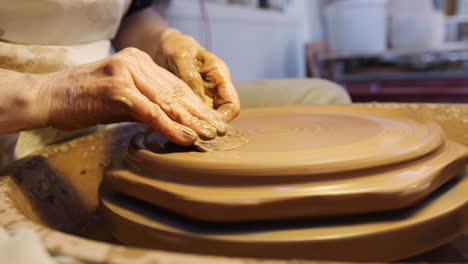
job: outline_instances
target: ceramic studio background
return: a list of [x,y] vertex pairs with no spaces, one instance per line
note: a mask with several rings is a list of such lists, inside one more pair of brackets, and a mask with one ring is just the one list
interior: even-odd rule
[[[434,78],[444,81],[448,79],[463,79],[463,86],[467,81],[463,73],[468,67],[468,0],[287,0],[162,0],[164,8],[160,11],[165,17],[169,24],[194,37],[201,43],[224,60],[231,70],[233,81],[286,78],[300,78],[312,75],[306,70],[305,44],[326,44],[332,55],[349,54],[362,55],[358,58],[351,59],[351,67],[343,67],[337,76],[336,69],[320,68],[318,77],[314,72],[313,76],[332,80],[341,84],[356,77],[351,75],[361,72],[366,73],[368,68],[381,67],[380,63],[393,64],[391,69],[379,69],[377,76],[358,76],[357,80],[374,81],[393,71],[402,72],[400,76],[390,78],[401,80],[424,80]],[[406,55],[402,57],[392,56],[392,52]],[[370,64],[364,60],[379,58]],[[267,3],[268,8],[261,8],[262,3]],[[423,48],[429,54],[419,54]],[[448,87],[445,82],[437,87]],[[423,75],[416,75],[421,70],[425,71]],[[332,59],[341,64],[342,59]],[[377,52],[380,56],[369,56]],[[371,101],[380,101],[378,97]],[[445,102],[454,102],[446,98]],[[319,51],[322,55],[328,52]]]
[[[279,78],[292,78],[305,76],[304,42],[309,41],[320,41],[322,37],[319,15],[319,0],[291,0],[285,2],[285,9],[281,11],[269,10],[268,11],[241,5],[226,5],[220,4],[215,1],[206,1],[206,7],[211,29],[212,51],[224,60],[231,70],[233,79],[237,81]],[[193,0],[171,0],[163,13],[169,24],[194,37],[201,43],[205,42],[204,35],[205,31],[199,1]]]

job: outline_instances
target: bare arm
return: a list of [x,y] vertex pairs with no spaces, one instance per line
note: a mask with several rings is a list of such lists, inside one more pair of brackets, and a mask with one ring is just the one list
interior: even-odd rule
[[139,121],[147,124],[170,140],[182,145],[191,145],[198,137],[209,139],[226,133],[226,126],[214,110],[205,105],[186,84],[161,67],[157,66],[147,54],[135,48],[129,48],[102,60],[61,71],[47,74],[28,74],[5,70],[0,70],[0,134],[51,126],[57,128],[66,130],[83,128],[103,123],[112,123],[122,121]]
[[128,47],[135,47],[149,54],[154,60],[160,46],[161,36],[164,31],[169,28],[163,18],[151,8],[147,8],[134,13],[123,19],[116,37],[112,42],[114,48],[118,51]]
[[41,75],[20,73],[13,71],[0,69],[0,134],[45,127],[47,123],[47,109],[42,108],[48,103],[46,102],[37,100],[41,93],[41,87],[45,85],[45,80]]

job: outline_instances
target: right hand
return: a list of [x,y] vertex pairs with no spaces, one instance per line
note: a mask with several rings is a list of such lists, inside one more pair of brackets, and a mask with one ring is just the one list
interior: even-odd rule
[[136,120],[145,123],[170,140],[181,145],[192,145],[198,137],[209,139],[226,133],[227,126],[222,120],[221,116],[202,102],[198,96],[181,80],[166,70],[156,65],[146,53],[134,48],[128,48],[105,59],[59,72],[44,75],[46,80],[39,93],[43,106],[48,110],[47,125],[57,128],[66,130],[83,128],[102,123],[111,123],[121,121],[131,121]]
[[195,39],[172,28],[168,28],[161,34],[158,52],[155,54],[153,59],[161,66],[169,70],[189,85],[190,88],[209,106],[215,109],[223,116],[223,120],[229,122],[239,115],[240,107],[240,102],[235,88],[232,83],[229,69],[223,61],[215,55],[203,48]]

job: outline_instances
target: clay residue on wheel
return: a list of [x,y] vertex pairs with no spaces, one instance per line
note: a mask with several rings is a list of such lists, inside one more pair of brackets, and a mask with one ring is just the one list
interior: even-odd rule
[[215,138],[210,140],[205,140],[199,139],[193,144],[197,149],[202,152],[219,151],[226,151],[235,149],[249,142],[249,140],[243,135],[238,130],[231,126],[229,126],[227,134],[224,136],[219,136]]

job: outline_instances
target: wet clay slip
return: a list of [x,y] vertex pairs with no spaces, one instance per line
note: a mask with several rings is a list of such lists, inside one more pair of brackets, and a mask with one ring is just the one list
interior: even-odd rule
[[[249,140],[236,129],[228,125],[228,129],[226,135],[222,136],[218,136],[213,139],[209,140],[204,140],[199,138],[194,144],[197,149],[202,152],[221,151],[226,151],[235,149],[249,142]],[[164,151],[163,149],[167,148],[167,144],[172,144],[168,140],[161,136],[159,136],[154,143],[157,143],[160,151]]]
[[393,111],[372,110],[347,106],[298,106],[290,107],[251,109],[243,112],[233,125],[249,137],[250,143],[231,151],[204,153],[182,149],[168,149],[159,143],[161,137],[151,129],[137,134],[131,142],[124,160],[113,169],[108,171],[103,184],[115,192],[132,197],[195,219],[226,222],[332,216],[385,211],[414,205],[457,174],[464,168],[468,154],[466,147],[445,138],[443,130],[435,123],[415,116]]
[[[250,221],[238,224],[234,223],[215,224],[187,219],[150,204],[117,194],[104,193],[99,208],[98,187],[106,171],[116,169],[111,163],[121,161],[130,140],[140,133],[142,126],[132,124],[51,146],[22,159],[0,171],[0,225],[10,229],[29,227],[37,231],[44,244],[53,254],[73,256],[85,263],[101,263],[112,264],[145,263],[172,264],[176,263],[223,264],[296,264],[329,263],[335,260],[375,262],[398,259],[401,263],[420,262],[464,263],[468,261],[468,235],[462,235],[468,227],[468,182],[464,176],[453,178],[415,205],[404,209],[370,214],[296,220],[266,221]],[[463,145],[468,145],[468,105],[458,104],[375,104],[350,105],[359,109],[390,109],[435,120],[443,129],[447,138]],[[259,176],[252,176],[259,185],[286,184],[275,181],[278,177],[269,176],[267,180]],[[223,177],[233,180],[225,187],[240,186],[245,178]],[[203,186],[223,185],[212,176]],[[317,175],[324,181],[329,183],[336,180],[325,173]],[[289,184],[299,184],[304,175],[300,175],[293,180]],[[443,150],[439,147],[424,156],[431,158],[433,153]],[[414,254],[420,254],[413,259],[402,259]],[[390,166],[403,166],[406,162],[399,162]],[[259,259],[267,257],[282,258],[273,260]],[[353,174],[354,180],[365,176]],[[419,157],[410,162],[422,162]],[[439,176],[435,182],[446,179]],[[405,180],[409,180],[409,176],[401,175]],[[301,258],[307,258],[312,260],[296,260]],[[109,231],[123,243],[116,240]],[[226,252],[232,247],[232,252]]]

